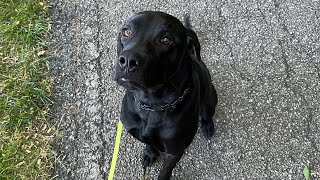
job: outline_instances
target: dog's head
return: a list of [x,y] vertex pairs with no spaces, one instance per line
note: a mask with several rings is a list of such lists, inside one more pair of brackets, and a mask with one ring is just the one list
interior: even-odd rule
[[160,12],[142,12],[134,15],[125,21],[125,23],[119,32],[117,50],[118,57],[115,61],[115,69],[114,80],[118,82],[121,85],[127,87],[137,87],[152,91],[156,91],[169,81],[167,80],[176,73],[185,57],[187,52],[187,40],[186,29],[182,23],[176,18],[170,15]]

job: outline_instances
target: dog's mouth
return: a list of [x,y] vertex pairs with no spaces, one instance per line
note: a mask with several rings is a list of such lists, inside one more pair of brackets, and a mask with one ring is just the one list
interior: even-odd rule
[[128,79],[122,78],[119,79],[124,82],[128,82]]
[[137,82],[127,78],[118,78],[120,79],[116,80],[118,84],[123,86],[128,87],[128,86],[133,88],[137,88],[147,90],[151,92],[155,92],[162,88],[164,85],[164,83],[159,83],[151,86],[147,86],[143,84]]
[[128,89],[138,89],[145,90],[150,92],[154,92],[157,91],[163,87],[165,83],[165,79],[166,79],[162,73],[152,73],[155,72],[154,68],[140,67],[141,68],[131,72],[129,72],[125,71],[118,66],[116,66],[116,68],[113,74],[113,80],[117,82],[119,85],[124,87]]

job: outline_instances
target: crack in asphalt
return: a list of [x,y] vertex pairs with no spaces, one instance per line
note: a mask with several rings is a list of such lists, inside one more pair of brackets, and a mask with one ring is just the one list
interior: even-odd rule
[[224,44],[229,50],[229,56],[231,59],[233,63],[232,62],[231,66],[234,71],[238,73],[240,78],[249,82],[250,80],[249,78],[244,75],[244,73],[243,73],[236,67],[236,63],[235,56],[233,52],[233,48],[227,40],[222,37],[223,27],[226,23],[226,17],[223,16],[221,8],[223,5],[219,6],[221,7],[216,7],[216,8],[218,11],[219,21],[217,29],[218,35],[218,40]]
[[[97,31],[95,37],[96,41],[95,44],[99,54],[96,58],[92,60],[95,64],[95,68],[98,75],[98,100],[97,102],[103,106],[99,110],[100,118],[100,122],[98,122],[98,127],[102,128],[100,133],[98,133],[100,140],[102,144],[99,150],[101,155],[101,157],[98,161],[100,173],[102,175],[102,179],[107,179],[107,169],[106,171],[107,164],[106,153],[105,153],[108,144],[104,137],[106,136],[102,133],[104,133],[105,125],[106,127],[105,120],[105,112],[104,107],[105,107],[103,91],[104,93],[104,85],[102,71],[103,71],[101,61],[102,53],[100,46],[101,30],[100,26],[97,26]],[[98,25],[100,21],[101,23],[101,14],[99,10],[99,1],[95,0],[94,3],[95,10],[98,11],[94,14],[96,14],[96,22]]]

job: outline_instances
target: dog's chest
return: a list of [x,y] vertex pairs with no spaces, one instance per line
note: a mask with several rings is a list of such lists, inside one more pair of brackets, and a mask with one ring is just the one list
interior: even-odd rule
[[141,121],[140,120],[141,133],[141,137],[144,139],[153,138],[159,135],[160,132],[163,127],[164,123],[166,120],[166,118],[165,113],[162,113],[149,111],[146,113],[144,113],[140,115]]
[[163,131],[167,131],[167,125],[168,117],[167,117],[165,112],[160,112],[146,111],[146,113],[141,113],[139,116],[141,117],[136,122],[136,126],[129,129],[129,133],[139,140],[145,143],[152,145],[160,150],[163,150],[164,146],[162,140],[166,137],[163,137]]

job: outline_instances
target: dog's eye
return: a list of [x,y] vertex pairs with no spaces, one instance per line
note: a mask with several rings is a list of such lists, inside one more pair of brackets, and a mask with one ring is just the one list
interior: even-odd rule
[[165,45],[170,45],[174,42],[173,41],[170,37],[166,36],[160,39],[162,40],[160,42]]
[[132,32],[128,29],[127,28],[123,29],[122,33],[124,37],[131,37],[132,36]]

